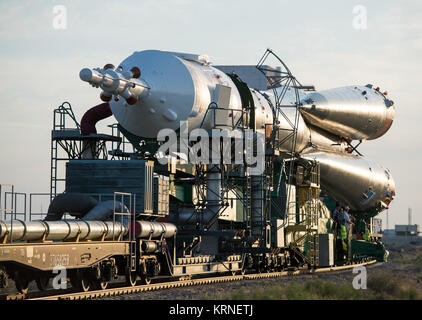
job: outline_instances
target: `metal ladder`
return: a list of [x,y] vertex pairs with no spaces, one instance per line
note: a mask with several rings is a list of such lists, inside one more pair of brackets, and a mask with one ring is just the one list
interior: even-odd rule
[[243,186],[243,195],[244,201],[243,205],[244,215],[244,221],[246,221],[247,227],[246,225],[247,231],[248,229],[250,234],[251,232],[251,216],[252,212],[251,194],[252,196],[251,189],[251,176],[247,175],[245,175],[245,182]]
[[57,193],[57,142],[52,139],[51,140],[51,160],[50,183],[50,202],[53,200]]
[[312,235],[311,239],[309,241],[308,249],[308,253],[307,257],[311,266],[318,266],[319,264],[319,237],[317,232],[316,234]]
[[53,119],[53,129],[51,135],[51,143],[50,180],[50,201],[53,200],[57,193],[57,181],[66,181],[63,178],[59,179],[58,176],[58,160],[64,160],[59,158],[58,153],[58,141],[54,139],[54,131],[63,131],[68,129],[66,126],[66,118],[70,118],[74,123],[76,127],[75,129],[80,130],[80,126],[74,114],[71,106],[69,102],[64,102],[58,108],[54,110]]
[[305,221],[307,232],[307,236],[305,240],[307,247],[306,257],[308,262],[311,266],[318,266],[319,262],[319,236],[318,232],[319,218],[318,204],[316,201],[319,193],[320,179],[320,168],[318,163],[311,169],[310,176],[309,185],[306,184],[299,186],[299,189],[306,190],[307,196],[304,204],[305,206]]
[[[317,266],[319,263],[319,240],[318,229],[319,217],[318,204],[316,200],[318,196],[320,183],[319,180],[319,165],[317,164],[311,170],[309,181],[302,181],[297,184],[297,191],[296,212],[288,212],[288,219],[286,229],[285,227],[286,234],[292,234],[292,240],[290,244],[291,248],[299,252],[304,252],[302,255],[310,266]],[[298,175],[296,179],[302,179],[303,175],[303,172],[297,174]],[[304,208],[302,212],[300,212],[300,208]],[[300,236],[295,237],[296,233]]]
[[315,203],[312,199],[311,192],[311,187],[309,191],[308,201],[306,205],[306,215],[305,220],[307,232],[307,236],[305,239],[306,246],[307,248],[306,257],[308,261],[311,266],[317,266],[319,263],[319,246],[318,223],[318,211]]

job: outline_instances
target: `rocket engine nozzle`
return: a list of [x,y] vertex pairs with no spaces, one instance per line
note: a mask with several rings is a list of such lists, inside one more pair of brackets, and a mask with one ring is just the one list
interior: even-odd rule
[[141,72],[138,67],[134,67],[129,71],[124,71],[122,67],[115,69],[112,64],[107,64],[102,68],[93,68],[95,69],[86,68],[82,69],[79,75],[81,80],[87,82],[95,87],[99,87],[103,90],[100,95],[101,100],[105,102],[109,102],[114,94],[116,100],[118,100],[120,96],[125,99],[128,104],[132,105],[139,101],[140,97],[147,92],[150,88],[144,80],[140,79]]

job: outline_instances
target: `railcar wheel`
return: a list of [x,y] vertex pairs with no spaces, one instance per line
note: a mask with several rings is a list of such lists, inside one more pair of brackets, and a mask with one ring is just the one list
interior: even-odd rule
[[91,284],[89,280],[89,273],[85,270],[77,269],[71,277],[71,281],[72,287],[73,287],[80,291],[86,292],[90,290]]
[[127,271],[126,272],[126,276],[125,274],[126,279],[126,283],[128,286],[132,286],[132,287],[136,285],[137,280],[137,276],[136,272],[134,272],[129,270]]
[[0,288],[7,288],[8,286],[8,275],[4,267],[0,267]]
[[40,291],[44,291],[48,288],[49,282],[50,279],[47,277],[44,277],[36,279],[36,284],[38,288]]
[[93,288],[96,290],[103,290],[107,289],[107,288],[109,284],[109,282],[108,281],[104,281],[98,280],[94,282],[93,283]]
[[100,288],[103,290],[107,288],[109,284],[109,282],[105,281],[104,282],[100,282]]
[[150,284],[152,279],[150,277],[144,276],[143,275],[142,280],[143,284],[148,285]]
[[256,271],[256,273],[261,274],[265,272],[265,268],[261,266],[260,266],[255,269]]
[[92,288],[95,290],[103,290],[107,288],[109,283],[109,282],[104,280],[103,275],[104,277],[104,271],[100,264],[97,264],[92,270],[91,268],[91,272],[90,276]]
[[23,277],[20,272],[15,275],[15,286],[19,293],[23,294],[27,294],[29,289],[29,285],[30,281],[24,276]]

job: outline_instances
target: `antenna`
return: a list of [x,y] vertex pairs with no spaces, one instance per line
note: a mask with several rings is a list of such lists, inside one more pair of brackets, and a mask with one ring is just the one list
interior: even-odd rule
[[412,223],[412,209],[410,208],[408,208],[408,225],[411,225]]

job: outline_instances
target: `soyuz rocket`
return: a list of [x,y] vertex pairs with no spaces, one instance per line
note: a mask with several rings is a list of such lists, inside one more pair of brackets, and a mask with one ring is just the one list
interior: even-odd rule
[[[319,161],[321,173],[321,187],[335,200],[350,207],[352,213],[367,212],[379,207],[378,212],[387,207],[395,195],[395,185],[391,173],[374,161],[352,154],[351,142],[377,139],[386,133],[392,125],[394,114],[394,103],[377,87],[369,85],[355,85],[316,92],[299,91],[300,104],[296,103],[297,99],[294,90],[286,90],[282,108],[282,115],[273,112],[272,107],[275,103],[274,91],[249,88],[255,109],[255,129],[265,133],[266,125],[275,125],[280,143],[276,146],[282,151],[289,152],[293,150],[299,158]],[[107,65],[103,68],[85,68],[80,71],[80,79],[102,89],[100,96],[102,100],[108,102],[115,117],[121,126],[134,135],[146,138],[155,138],[161,129],[179,129],[180,121],[187,121],[189,131],[200,127],[208,129],[212,126],[211,115],[206,112],[211,102],[215,102],[220,86],[230,89],[226,109],[242,110],[242,96],[231,77],[211,65],[207,56],[154,50],[135,52],[117,66]],[[287,136],[294,120],[298,113],[296,142]],[[283,86],[275,89],[281,92]],[[237,117],[236,113],[232,113],[232,117]]]

